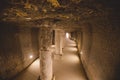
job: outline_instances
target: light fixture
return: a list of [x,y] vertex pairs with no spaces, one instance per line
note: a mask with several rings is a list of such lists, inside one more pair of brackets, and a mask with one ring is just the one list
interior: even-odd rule
[[83,53],[81,50],[80,54],[82,55]]
[[51,45],[52,48],[56,47],[54,46],[56,45]]
[[69,38],[69,33],[66,33],[66,38]]
[[33,57],[33,55],[30,55],[29,58],[32,59]]
[[31,19],[30,17],[28,17],[24,19],[28,20],[32,20]]

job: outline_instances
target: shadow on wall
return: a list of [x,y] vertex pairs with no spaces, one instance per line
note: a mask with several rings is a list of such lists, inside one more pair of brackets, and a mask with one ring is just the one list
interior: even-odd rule
[[82,35],[82,42],[83,44],[81,49],[82,53],[87,54],[88,58],[89,57],[91,50],[93,42],[93,38],[92,27],[90,24],[85,24],[87,25],[83,27],[85,28],[82,29],[83,34]]
[[[93,35],[92,35],[92,28],[90,24],[87,24],[86,26],[84,26],[84,28],[81,29],[81,28],[79,30],[76,30],[75,32],[72,32],[72,39],[74,39],[76,42],[77,43],[77,47],[79,52],[78,53],[80,53],[79,55],[83,54],[83,53],[90,53],[91,52],[92,42],[93,41],[93,37],[92,37]],[[89,56],[89,54],[87,56]],[[85,42],[84,39],[85,39]],[[84,45],[83,45],[84,42]],[[85,46],[85,47],[84,46]],[[83,48],[84,47],[84,48]]]
[[[38,56],[38,48],[36,43],[35,43],[36,41],[30,38],[32,38],[33,35],[35,40],[36,38],[37,37],[35,37],[37,33],[31,33],[31,29],[26,29],[22,28],[22,29],[18,27],[11,25],[5,25],[1,24],[0,35],[0,66],[2,66],[2,68],[0,70],[0,80],[7,80],[5,79],[9,80],[12,77],[16,75],[16,74],[20,72],[26,67],[30,64],[31,64],[33,60],[35,60]],[[30,59],[28,54],[30,54],[26,52],[28,52],[32,50],[33,52],[34,57],[31,59]],[[24,60],[26,59],[30,60],[28,61]],[[25,64],[26,62],[27,64],[27,65]],[[24,46],[27,45],[29,46]],[[21,40],[22,38],[22,42]],[[26,39],[28,40],[25,40]],[[35,45],[32,45],[33,44]],[[23,46],[25,47],[22,47]]]
[[[120,64],[118,64],[115,69],[115,72],[113,76],[117,76],[114,78],[117,78],[113,80],[120,80],[120,76],[119,78],[120,74]],[[119,63],[120,63],[120,62],[119,61]]]
[[[81,55],[81,59],[84,66],[86,70],[88,76],[90,80],[120,80],[119,73],[120,75],[120,57],[119,59],[120,55],[119,53],[120,51],[120,46],[117,45],[120,45],[120,40],[119,35],[120,31],[119,33],[120,28],[119,26],[115,24],[116,25],[106,25],[108,24],[104,25],[106,26],[100,25],[97,23],[98,24],[93,24],[92,28],[89,27],[89,25],[83,28],[82,33],[83,31],[83,43],[82,50],[83,54]],[[101,22],[102,21],[98,22],[101,23]]]

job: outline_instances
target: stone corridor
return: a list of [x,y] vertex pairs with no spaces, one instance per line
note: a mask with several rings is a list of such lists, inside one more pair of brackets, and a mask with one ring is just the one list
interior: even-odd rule
[[120,40],[120,0],[0,0],[0,68],[0,80],[120,80]]
[[77,52],[76,43],[75,42],[68,39],[66,41],[65,47],[63,49],[63,53],[61,57],[60,58],[56,58],[56,60],[54,60],[54,70],[55,80],[88,80],[85,73],[83,68],[79,57]]
[[[65,43],[65,47],[63,49],[63,53],[62,55],[58,55],[54,54],[53,65],[54,65],[53,68],[54,73],[53,73],[54,75],[53,80],[88,80],[85,73],[79,57],[77,52],[76,43],[73,41],[69,39],[66,39]],[[39,80],[39,74],[40,70],[39,59],[38,59],[32,63],[26,70],[22,72],[18,75],[16,77],[14,80]]]

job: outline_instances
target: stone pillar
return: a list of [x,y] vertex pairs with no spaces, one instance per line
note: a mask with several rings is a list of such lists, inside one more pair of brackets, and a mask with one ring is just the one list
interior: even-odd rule
[[43,80],[52,80],[53,73],[52,68],[52,53],[50,49],[50,47],[52,44],[52,30],[49,28],[40,28],[39,33],[39,46],[40,50],[39,48],[40,56],[40,79]]
[[65,32],[62,30],[55,30],[55,50],[56,54],[58,54],[62,55],[63,54],[62,49],[64,47],[64,43],[65,39],[64,41]]
[[40,63],[40,68],[41,72],[40,70],[40,76],[41,80],[52,80],[53,73],[52,68],[52,56],[51,58],[52,55],[50,51],[48,50],[41,50],[41,53],[40,58],[41,56]]
[[62,39],[62,48],[66,47],[65,46],[65,37],[66,39],[65,31],[62,31],[62,37],[61,35]]

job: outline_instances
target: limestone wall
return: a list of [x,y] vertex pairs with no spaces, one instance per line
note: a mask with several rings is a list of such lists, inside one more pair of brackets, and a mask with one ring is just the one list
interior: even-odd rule
[[[84,25],[82,28],[82,44],[83,45],[79,44],[82,48],[81,49],[80,56],[86,72],[88,72],[87,73],[89,80],[120,80],[119,74],[120,74],[120,43],[120,35],[119,37],[120,31],[120,27],[118,23],[114,23],[118,21],[115,21],[113,19],[112,23],[108,24],[105,22],[99,21],[95,23],[95,22],[88,24]],[[103,25],[104,23],[106,25]],[[101,24],[102,22],[103,24]]]
[[[37,31],[36,29],[26,28],[19,28],[15,26],[15,27],[8,25],[10,26],[6,25],[7,26],[3,25],[2,25],[0,29],[0,69],[1,67],[0,72],[0,80],[4,80],[8,79],[7,80],[11,78],[21,71],[29,65],[34,60],[38,57],[38,52],[37,39],[38,39],[37,35]],[[31,59],[30,60],[29,55],[33,55],[33,58]]]

